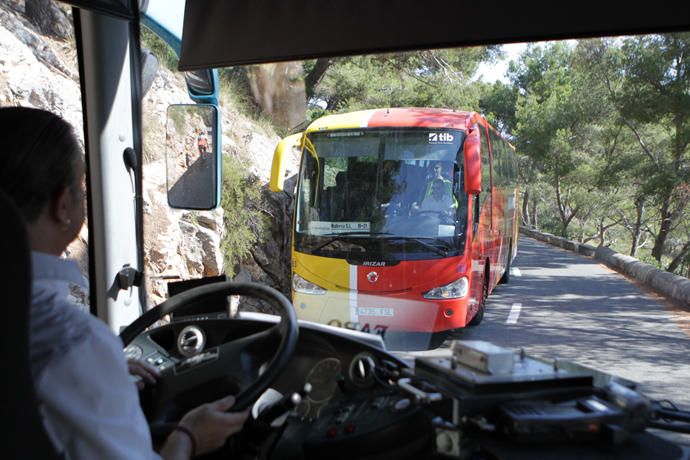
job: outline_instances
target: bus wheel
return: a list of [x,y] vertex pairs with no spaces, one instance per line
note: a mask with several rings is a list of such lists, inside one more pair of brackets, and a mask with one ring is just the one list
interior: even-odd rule
[[510,242],[507,260],[504,273],[499,281],[499,284],[508,284],[510,281],[510,275],[512,256],[512,241]]
[[487,281],[488,277],[485,277],[483,284],[482,296],[479,305],[478,309],[471,321],[470,320],[469,326],[475,326],[479,325],[482,321],[484,316],[485,306],[488,295],[488,286]]

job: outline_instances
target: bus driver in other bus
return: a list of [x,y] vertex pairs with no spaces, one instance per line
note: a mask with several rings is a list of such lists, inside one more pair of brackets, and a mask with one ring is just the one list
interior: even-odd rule
[[455,204],[452,198],[447,192],[447,188],[443,179],[437,178],[433,180],[431,187],[431,194],[425,197],[421,205],[416,209],[420,212],[429,211],[443,212],[441,211],[450,211],[455,205]]
[[[32,374],[44,415],[44,424],[55,446],[64,457],[76,459],[147,459],[160,457],[152,448],[151,435],[139,402],[136,386],[130,377],[121,342],[101,320],[81,310],[67,295],[70,283],[83,284],[84,280],[75,263],[59,257],[78,234],[84,219],[83,161],[80,147],[69,124],[54,114],[41,110],[17,107],[0,108],[0,188],[15,202],[26,222],[32,254],[32,302],[30,316],[30,354]],[[230,396],[200,406],[185,414],[165,442],[159,453],[165,459],[185,459],[220,448],[229,436],[241,430],[249,412],[228,413],[235,400]],[[148,380],[156,376],[138,374]]]

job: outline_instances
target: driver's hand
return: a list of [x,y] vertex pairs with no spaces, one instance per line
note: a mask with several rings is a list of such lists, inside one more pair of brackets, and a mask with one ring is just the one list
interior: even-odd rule
[[234,396],[228,396],[221,399],[201,405],[190,411],[182,418],[179,424],[187,428],[194,434],[196,443],[196,454],[198,455],[216,450],[224,445],[227,438],[241,430],[250,413],[249,409],[242,412],[227,412],[233,405],[235,401]]
[[137,359],[129,358],[127,362],[129,372],[135,379],[138,390],[140,391],[144,388],[145,384],[154,384],[160,376],[160,372],[158,368],[146,362]]

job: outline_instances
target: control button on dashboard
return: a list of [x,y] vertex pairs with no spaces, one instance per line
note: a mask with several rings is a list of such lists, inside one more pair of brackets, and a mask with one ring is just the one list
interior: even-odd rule
[[177,348],[181,355],[188,358],[197,355],[204,349],[206,342],[206,338],[204,332],[198,327],[194,325],[191,325],[184,328],[179,334],[177,340]]
[[410,407],[411,406],[411,402],[408,398],[404,398],[399,400],[395,403],[394,408],[395,410],[400,411],[404,410]]
[[124,349],[124,353],[126,357],[126,358],[135,360],[140,359],[143,353],[143,349],[140,346],[131,344]]

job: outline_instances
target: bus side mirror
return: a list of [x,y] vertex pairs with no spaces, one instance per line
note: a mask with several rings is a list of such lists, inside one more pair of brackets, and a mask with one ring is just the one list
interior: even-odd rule
[[217,107],[209,104],[176,104],[168,107],[167,113],[165,146],[167,190],[168,203],[171,208],[202,210],[216,209],[220,201],[220,123]]
[[482,191],[481,186],[482,179],[481,170],[481,159],[480,142],[479,129],[470,130],[465,140],[464,145],[464,161],[465,159],[464,175],[465,191],[469,194],[477,194]]
[[202,101],[206,98],[211,97],[216,97],[217,75],[213,69],[201,69],[184,72],[185,81],[187,85],[188,91],[193,99]]
[[286,155],[291,152],[294,147],[299,147],[302,136],[302,133],[297,133],[289,136],[280,141],[275,150],[272,164],[270,181],[269,186],[271,191],[276,192],[283,191],[283,186],[285,177],[286,165],[287,160]]

